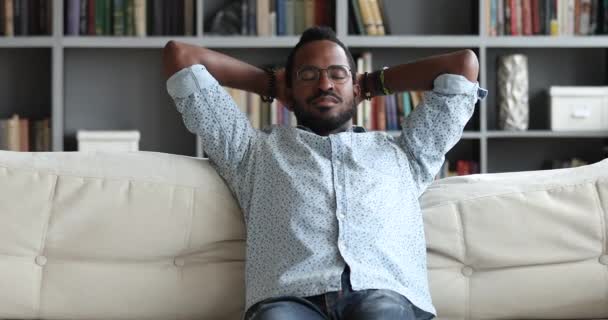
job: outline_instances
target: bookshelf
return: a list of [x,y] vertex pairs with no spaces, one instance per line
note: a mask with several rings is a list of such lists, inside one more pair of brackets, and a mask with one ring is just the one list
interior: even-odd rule
[[[372,52],[374,67],[388,66],[435,54],[468,48],[476,52],[480,60],[480,84],[491,91],[488,98],[477,105],[475,114],[465,129],[463,139],[446,155],[449,160],[465,159],[478,161],[482,173],[541,169],[543,159],[582,157],[591,162],[599,161],[604,157],[602,149],[608,142],[608,132],[553,132],[549,130],[547,88],[551,85],[606,85],[608,75],[607,60],[608,36],[487,36],[486,21],[487,0],[468,0],[455,2],[449,0],[415,1],[383,0],[390,8],[388,19],[391,26],[391,35],[379,37],[348,34],[349,5],[347,0],[335,0],[335,25],[338,36],[356,54],[366,50]],[[7,118],[15,112],[25,116],[52,116],[52,151],[76,151],[76,129],[141,130],[140,149],[194,156],[202,154],[196,137],[186,130],[166,91],[161,69],[161,49],[170,38],[209,47],[257,65],[268,63],[283,63],[290,48],[298,42],[298,36],[219,36],[208,34],[203,27],[225,0],[196,0],[195,36],[149,36],[145,37],[71,36],[63,34],[64,0],[51,0],[53,4],[53,31],[51,36],[0,37],[0,84],[4,89],[0,93],[0,118]],[[514,52],[528,54],[530,81],[530,130],[522,132],[499,131],[497,127],[496,86],[496,59],[499,55]]]

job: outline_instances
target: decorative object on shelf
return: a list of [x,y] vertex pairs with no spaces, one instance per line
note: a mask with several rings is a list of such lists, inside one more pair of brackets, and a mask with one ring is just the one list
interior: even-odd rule
[[130,131],[101,131],[77,130],[78,151],[86,152],[93,151],[129,152],[135,151],[139,151],[140,132],[136,130]]
[[574,130],[587,131],[608,130],[608,87],[604,86],[552,86],[549,91],[550,99],[550,120],[551,130],[558,131],[572,131]]
[[498,91],[499,119],[499,128],[503,130],[515,130],[522,131],[528,129],[529,122],[528,71],[527,56],[520,54],[511,54],[498,57],[497,85]]
[[242,25],[242,10],[240,1],[234,1],[218,11],[212,18],[208,27],[210,33],[220,35],[236,35],[241,33]]

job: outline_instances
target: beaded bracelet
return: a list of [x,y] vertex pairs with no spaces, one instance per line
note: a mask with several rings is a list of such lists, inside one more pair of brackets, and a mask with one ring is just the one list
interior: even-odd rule
[[367,84],[368,72],[365,72],[363,78],[363,90],[364,98],[369,101],[370,99],[371,101],[372,96],[371,92],[367,86]]
[[268,95],[261,95],[261,100],[264,102],[272,103],[276,94],[276,80],[275,69],[272,67],[264,67],[263,70],[265,71],[269,78],[268,89]]

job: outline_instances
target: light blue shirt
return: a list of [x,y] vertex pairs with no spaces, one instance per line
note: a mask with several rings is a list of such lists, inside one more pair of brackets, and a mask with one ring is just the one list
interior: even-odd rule
[[420,105],[404,120],[402,133],[396,137],[377,131],[366,132],[359,127],[323,137],[303,128],[271,126],[262,130],[254,129],[229,95],[202,65],[193,65],[174,74],[167,82],[167,89],[183,118],[186,128],[199,136],[212,164],[227,183],[242,208],[246,225],[246,309],[262,299],[287,295],[305,297],[341,289],[341,275],[347,263],[351,270],[350,278],[353,290],[374,289],[389,289],[402,294],[420,309],[435,314],[428,285],[424,228],[418,198],[433,180],[443,163],[445,153],[457,143],[478,99],[484,98],[487,91],[460,75],[445,74],[435,78],[433,90],[426,93]]

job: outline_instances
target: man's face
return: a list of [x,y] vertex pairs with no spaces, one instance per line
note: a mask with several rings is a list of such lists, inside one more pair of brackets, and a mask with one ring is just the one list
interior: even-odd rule
[[[336,43],[326,40],[321,40],[308,43],[299,48],[295,55],[292,76],[292,85],[293,111],[298,119],[298,123],[307,127],[316,132],[327,133],[347,124],[355,112],[355,96],[359,94],[359,86],[353,84],[351,72],[348,59],[343,49]],[[340,66],[347,68],[346,80],[339,77],[344,75]],[[320,70],[317,77],[313,77],[319,69],[327,69],[331,70]]]

